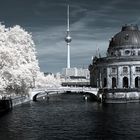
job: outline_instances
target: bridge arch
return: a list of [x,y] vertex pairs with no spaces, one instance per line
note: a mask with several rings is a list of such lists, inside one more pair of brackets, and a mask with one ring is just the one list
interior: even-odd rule
[[33,101],[37,101],[37,96],[41,93],[38,93],[33,96]]
[[62,92],[59,94],[68,92],[72,93],[76,93],[74,94],[80,93],[84,95],[88,95],[91,99],[93,99],[97,100],[98,99],[97,90],[96,88],[96,90],[94,89],[95,90],[88,88],[90,89],[86,89],[82,90],[84,89],[78,90],[75,88],[76,89],[72,88],[74,89],[69,89],[65,90],[67,89],[61,90],[60,90],[52,91],[54,90],[50,91],[45,91],[45,90],[41,92],[37,92],[32,95],[32,99],[33,101],[37,101],[38,96],[42,97],[47,96],[48,99],[49,97],[49,93],[56,92],[56,95],[58,92]]
[[45,90],[44,92],[40,92],[33,95],[32,99],[33,101],[37,101],[37,97],[38,95],[42,95],[42,97],[47,96],[48,96],[49,93],[50,93],[52,92],[47,92]]
[[86,95],[84,94],[89,95],[91,101],[92,100],[97,101],[99,99],[97,95],[96,95],[91,92],[84,92],[81,94]]

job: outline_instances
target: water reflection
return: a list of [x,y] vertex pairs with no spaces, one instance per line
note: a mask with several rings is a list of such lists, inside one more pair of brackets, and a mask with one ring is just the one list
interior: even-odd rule
[[37,102],[28,103],[17,107],[11,112],[0,118],[1,125],[0,126],[0,139],[3,140],[9,140],[7,139],[13,140],[17,139],[24,140],[45,140],[66,139],[70,140],[75,139],[79,140],[84,139],[82,140],[88,139],[86,140],[99,139],[117,139],[115,140],[122,139],[140,139],[140,110],[139,112],[140,105],[139,103],[131,104],[110,104],[106,105],[93,102],[89,101],[85,102],[82,95],[72,94],[64,95],[59,95],[51,96],[49,100],[41,100]]

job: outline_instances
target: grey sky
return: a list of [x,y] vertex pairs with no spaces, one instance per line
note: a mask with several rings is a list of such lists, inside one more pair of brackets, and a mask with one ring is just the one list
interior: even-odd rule
[[[96,54],[97,47],[99,47],[101,54],[104,55],[108,46],[108,41],[115,33],[120,31],[122,25],[126,24],[136,24],[140,25],[140,0],[77,0],[69,0],[70,8],[70,23],[71,35],[73,39],[71,45],[71,67],[83,67],[83,66],[87,67],[91,62],[91,57]],[[66,4],[67,0],[0,0],[0,21],[3,22],[7,26],[12,26],[18,24],[20,25],[28,31],[32,32],[33,38],[35,43],[40,66],[42,71],[58,72],[64,67],[66,67],[66,52],[67,50],[65,41],[64,43],[64,38],[66,34]]]

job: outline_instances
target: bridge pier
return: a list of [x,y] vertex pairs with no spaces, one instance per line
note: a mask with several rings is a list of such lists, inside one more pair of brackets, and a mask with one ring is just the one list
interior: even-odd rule
[[89,98],[85,95],[83,95],[85,101],[89,100],[87,99]]
[[49,100],[49,97],[50,99],[48,92],[47,94],[47,100]]
[[102,94],[99,94],[99,99],[102,104],[103,101]]

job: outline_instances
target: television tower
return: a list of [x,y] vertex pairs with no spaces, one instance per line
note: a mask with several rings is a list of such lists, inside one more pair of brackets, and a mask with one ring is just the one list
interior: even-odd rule
[[70,68],[70,43],[72,40],[71,35],[70,37],[70,32],[69,19],[69,4],[67,7],[67,33],[65,39],[65,40],[67,44],[67,68]]

